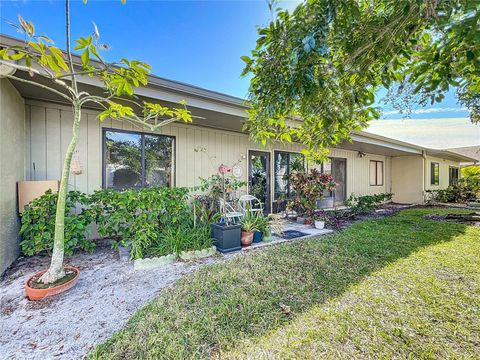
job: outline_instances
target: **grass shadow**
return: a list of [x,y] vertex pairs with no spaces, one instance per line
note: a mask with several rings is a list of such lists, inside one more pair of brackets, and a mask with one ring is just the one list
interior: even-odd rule
[[227,262],[206,267],[182,279],[174,286],[162,292],[160,296],[134,315],[125,328],[89,355],[93,358],[158,358],[179,359],[217,357],[221,352],[234,349],[239,339],[260,336],[280,328],[291,322],[293,317],[315,306],[340,296],[352,286],[386,265],[408,256],[421,248],[448,241],[466,231],[467,225],[448,222],[441,222],[423,219],[426,214],[452,212],[451,209],[427,209],[406,210],[394,216],[363,221],[355,224],[343,232],[322,238],[281,245],[239,257]]

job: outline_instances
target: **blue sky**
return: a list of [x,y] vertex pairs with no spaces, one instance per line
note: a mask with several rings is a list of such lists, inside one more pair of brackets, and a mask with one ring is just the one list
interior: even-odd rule
[[[102,41],[110,45],[111,49],[105,55],[109,61],[117,60],[121,57],[134,58],[145,61],[152,66],[152,72],[159,76],[188,83],[243,98],[247,96],[248,80],[240,77],[243,66],[240,56],[249,54],[257,39],[256,26],[269,23],[270,13],[265,1],[145,1],[128,0],[123,6],[119,0],[111,1],[89,0],[85,6],[81,0],[72,2],[72,39],[88,35],[92,32],[92,20],[96,23],[99,29]],[[5,20],[16,21],[18,13],[35,24],[37,32],[45,34],[55,40],[57,46],[64,48],[64,1],[1,0],[1,32],[18,37],[15,29],[6,24]],[[284,2],[282,7],[291,8],[295,7],[295,2]]]
[[[112,49],[104,54],[108,61],[117,60],[121,57],[136,58],[151,64],[153,74],[170,79],[180,81],[243,98],[247,95],[249,80],[240,76],[243,66],[240,56],[249,54],[257,39],[256,26],[267,24],[270,20],[270,14],[265,0],[251,1],[144,1],[128,0],[124,6],[119,0],[111,1],[88,0],[86,5],[81,1],[72,1],[72,39],[92,33],[92,20],[96,23],[99,29],[102,41],[110,45]],[[18,13],[35,24],[37,33],[47,35],[55,40],[57,46],[64,48],[64,2],[57,0],[48,1],[28,0],[0,0],[0,29],[2,33],[14,36],[20,35],[6,21],[16,21]],[[415,108],[411,119],[431,119],[431,131],[442,125],[442,118],[455,118],[464,123],[469,113],[458,105],[452,90],[441,104]],[[402,119],[403,115],[397,113],[386,105],[384,112],[384,119]],[[282,1],[280,7],[293,9],[299,1]],[[480,143],[475,132],[464,143]],[[393,136],[399,131],[389,133],[387,125],[380,129],[386,132],[382,135]],[[410,131],[407,140],[418,143]],[[471,126],[466,126],[463,131],[468,136]]]

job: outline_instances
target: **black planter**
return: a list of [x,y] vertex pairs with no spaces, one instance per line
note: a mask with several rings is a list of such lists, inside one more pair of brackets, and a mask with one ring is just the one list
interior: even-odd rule
[[255,230],[253,238],[253,243],[257,243],[261,242],[263,237],[263,233],[260,231]]
[[241,225],[212,224],[212,235],[214,239],[214,244],[217,248],[217,250],[223,253],[226,253],[242,249],[240,240],[241,236]]

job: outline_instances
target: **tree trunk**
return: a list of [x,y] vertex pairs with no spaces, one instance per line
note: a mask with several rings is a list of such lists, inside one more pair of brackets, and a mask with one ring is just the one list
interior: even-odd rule
[[74,112],[73,133],[72,138],[68,146],[63,165],[62,176],[58,195],[55,222],[54,244],[50,267],[47,272],[38,280],[46,284],[54,282],[65,275],[63,266],[64,250],[64,239],[65,235],[64,231],[65,221],[65,214],[66,200],[68,189],[69,176],[72,157],[78,141],[81,116],[81,108],[79,104],[75,103],[73,105]]

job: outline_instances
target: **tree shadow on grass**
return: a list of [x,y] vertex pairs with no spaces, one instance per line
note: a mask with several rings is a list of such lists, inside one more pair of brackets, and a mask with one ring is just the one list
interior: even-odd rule
[[453,212],[445,209],[413,209],[404,211],[392,217],[364,221],[355,224],[345,231],[331,236],[282,245],[235,258],[228,262],[206,267],[183,279],[133,316],[125,330],[116,334],[106,343],[98,347],[90,356],[102,358],[162,358],[177,359],[215,357],[222,351],[233,349],[239,339],[263,335],[289,323],[294,315],[339,296],[373,272],[424,247],[448,241],[465,232],[467,226],[462,224],[424,220],[424,215],[431,213]]

